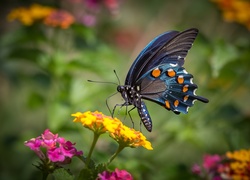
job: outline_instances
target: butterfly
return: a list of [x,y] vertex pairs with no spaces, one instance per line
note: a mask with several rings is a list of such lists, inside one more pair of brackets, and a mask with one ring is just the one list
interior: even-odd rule
[[150,133],[152,130],[152,121],[146,106],[144,99],[154,102],[177,114],[184,113],[188,113],[188,108],[193,106],[195,100],[198,100],[207,104],[208,99],[196,95],[195,92],[198,87],[193,82],[193,75],[187,72],[183,66],[185,58],[195,39],[198,33],[198,29],[192,28],[184,31],[183,32],[173,31],[166,32],[156,37],[142,50],[131,66],[126,76],[125,85],[118,85],[117,90],[121,95],[125,101],[121,106],[127,106],[131,105],[134,106],[128,113],[133,109],[137,108],[141,121]]

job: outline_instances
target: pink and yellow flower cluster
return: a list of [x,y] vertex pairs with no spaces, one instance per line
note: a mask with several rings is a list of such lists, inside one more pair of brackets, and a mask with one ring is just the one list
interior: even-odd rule
[[48,6],[44,6],[39,4],[34,4],[29,7],[21,7],[13,9],[8,15],[7,19],[10,21],[16,20],[20,21],[23,25],[30,26],[37,22],[42,22],[46,25],[54,27],[57,27],[65,29],[69,27],[75,22],[74,17],[68,12],[64,10],[61,10],[53,8]]
[[243,149],[241,150],[232,152],[228,152],[224,155],[223,156],[215,155],[205,155],[203,158],[203,165],[201,166],[197,165],[194,165],[192,169],[193,173],[203,178],[207,177],[211,177],[211,179],[222,180],[250,180],[250,149],[246,150],[247,149]]
[[244,0],[213,0],[211,1],[215,2],[222,11],[223,15],[223,18],[227,21],[232,22],[236,22],[241,24],[245,26],[250,30],[250,1]]
[[116,142],[117,140],[118,144],[124,147],[132,147],[132,148],[141,146],[149,150],[153,149],[151,145],[151,144],[141,132],[135,130],[124,125],[123,124],[119,119],[104,115],[103,113],[97,111],[93,112],[88,111],[84,113],[78,112],[71,115],[76,118],[72,121],[82,123],[83,126],[89,129],[98,134],[102,134],[103,133],[108,132],[111,138],[112,137]]
[[[75,148],[73,143],[69,141],[66,141],[63,137],[59,137],[58,134],[54,134],[48,129],[46,129],[42,135],[35,138],[33,138],[27,141],[25,141],[25,145],[27,146],[36,153],[41,160],[44,161],[48,160],[55,163],[66,164],[70,163],[72,157],[75,156],[80,156],[84,153],[81,151],[77,151],[77,149]],[[47,153],[44,153],[43,149],[45,149]]]

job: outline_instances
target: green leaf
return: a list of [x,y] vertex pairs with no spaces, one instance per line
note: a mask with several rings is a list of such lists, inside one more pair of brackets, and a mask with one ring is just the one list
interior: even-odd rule
[[95,180],[97,176],[97,174],[95,174],[93,170],[89,169],[82,169],[78,178],[76,179],[79,180]]
[[107,168],[107,167],[105,163],[100,163],[102,164],[98,164],[96,167],[96,172],[97,174],[102,172],[108,169]]
[[55,180],[73,180],[74,178],[74,176],[69,173],[66,169],[62,168],[58,169],[57,169],[51,174],[54,176]]
[[218,77],[219,74],[221,69],[228,63],[234,60],[238,56],[238,52],[235,46],[232,45],[223,41],[220,41],[214,45],[214,52],[211,58],[211,62],[212,72],[214,77]]

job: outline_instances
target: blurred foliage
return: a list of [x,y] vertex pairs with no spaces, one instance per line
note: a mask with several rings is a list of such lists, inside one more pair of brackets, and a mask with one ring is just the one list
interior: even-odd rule
[[[189,115],[176,115],[163,109],[159,111],[159,106],[152,103],[147,103],[153,122],[153,133],[148,133],[142,127],[142,131],[152,143],[154,150],[148,151],[141,149],[125,149],[110,167],[114,169],[116,167],[130,171],[136,179],[192,179],[190,168],[193,163],[199,161],[204,153],[215,153],[222,154],[227,151],[245,148],[249,148],[250,126],[250,61],[250,33],[244,24],[235,22],[225,22],[222,17],[222,12],[214,2],[193,0],[188,1],[180,0],[177,5],[175,0],[139,1],[113,1],[119,3],[119,9],[115,9],[115,13],[109,9],[101,8],[93,14],[97,21],[96,25],[90,26],[76,22],[66,29],[50,27],[40,23],[36,23],[30,26],[25,26],[17,22],[8,22],[6,18],[8,13],[15,7],[33,4],[33,0],[25,1],[12,1],[1,2],[0,71],[0,115],[1,119],[0,148],[2,156],[0,167],[0,179],[37,179],[40,174],[32,165],[36,160],[35,154],[24,147],[23,142],[28,139],[38,136],[44,129],[49,128],[76,143],[78,148],[87,151],[83,145],[90,143],[91,133],[72,123],[73,118],[69,116],[77,111],[98,110],[108,114],[108,110],[105,103],[106,98],[116,92],[116,85],[101,83],[88,83],[87,79],[118,83],[118,81],[113,71],[115,69],[122,83],[130,66],[140,51],[149,41],[162,32],[175,29],[181,31],[194,26],[199,29],[200,33],[186,59],[185,67],[187,71],[194,75],[194,82],[199,85],[198,94],[206,97],[211,101],[207,104],[197,103],[189,111]],[[72,5],[78,1],[69,0],[60,2],[47,0],[39,2],[49,6],[66,9],[73,13],[89,12],[85,8],[80,8]],[[97,144],[98,151],[94,152],[99,161],[106,161],[108,155],[114,151],[113,144],[103,141]],[[119,94],[107,99],[111,108],[117,103],[123,102]],[[131,112],[135,123],[135,128],[139,129],[139,117],[136,111]],[[117,116],[122,119],[125,112],[125,108]],[[130,120],[126,119],[127,125],[132,126]],[[78,163],[74,161],[74,166],[79,167]]]

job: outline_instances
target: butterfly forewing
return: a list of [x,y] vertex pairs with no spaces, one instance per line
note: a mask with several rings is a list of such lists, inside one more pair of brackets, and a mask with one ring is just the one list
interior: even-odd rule
[[[131,66],[126,78],[125,83],[127,85],[133,85],[136,81],[143,73],[142,71],[148,70],[151,69],[147,66],[151,65],[149,64],[155,54],[156,53],[170,40],[177,34],[180,32],[176,31],[169,31],[171,32],[166,32],[158,36],[149,43],[141,52],[135,60]],[[150,66],[151,67],[152,69],[152,66]]]
[[133,85],[141,76],[154,67],[161,64],[166,63],[178,63],[181,67],[184,63],[184,59],[192,45],[194,40],[197,35],[198,30],[193,28],[187,30],[180,33],[176,31],[172,31],[161,34],[148,44],[135,60],[130,69],[127,75],[125,83],[127,85]]

